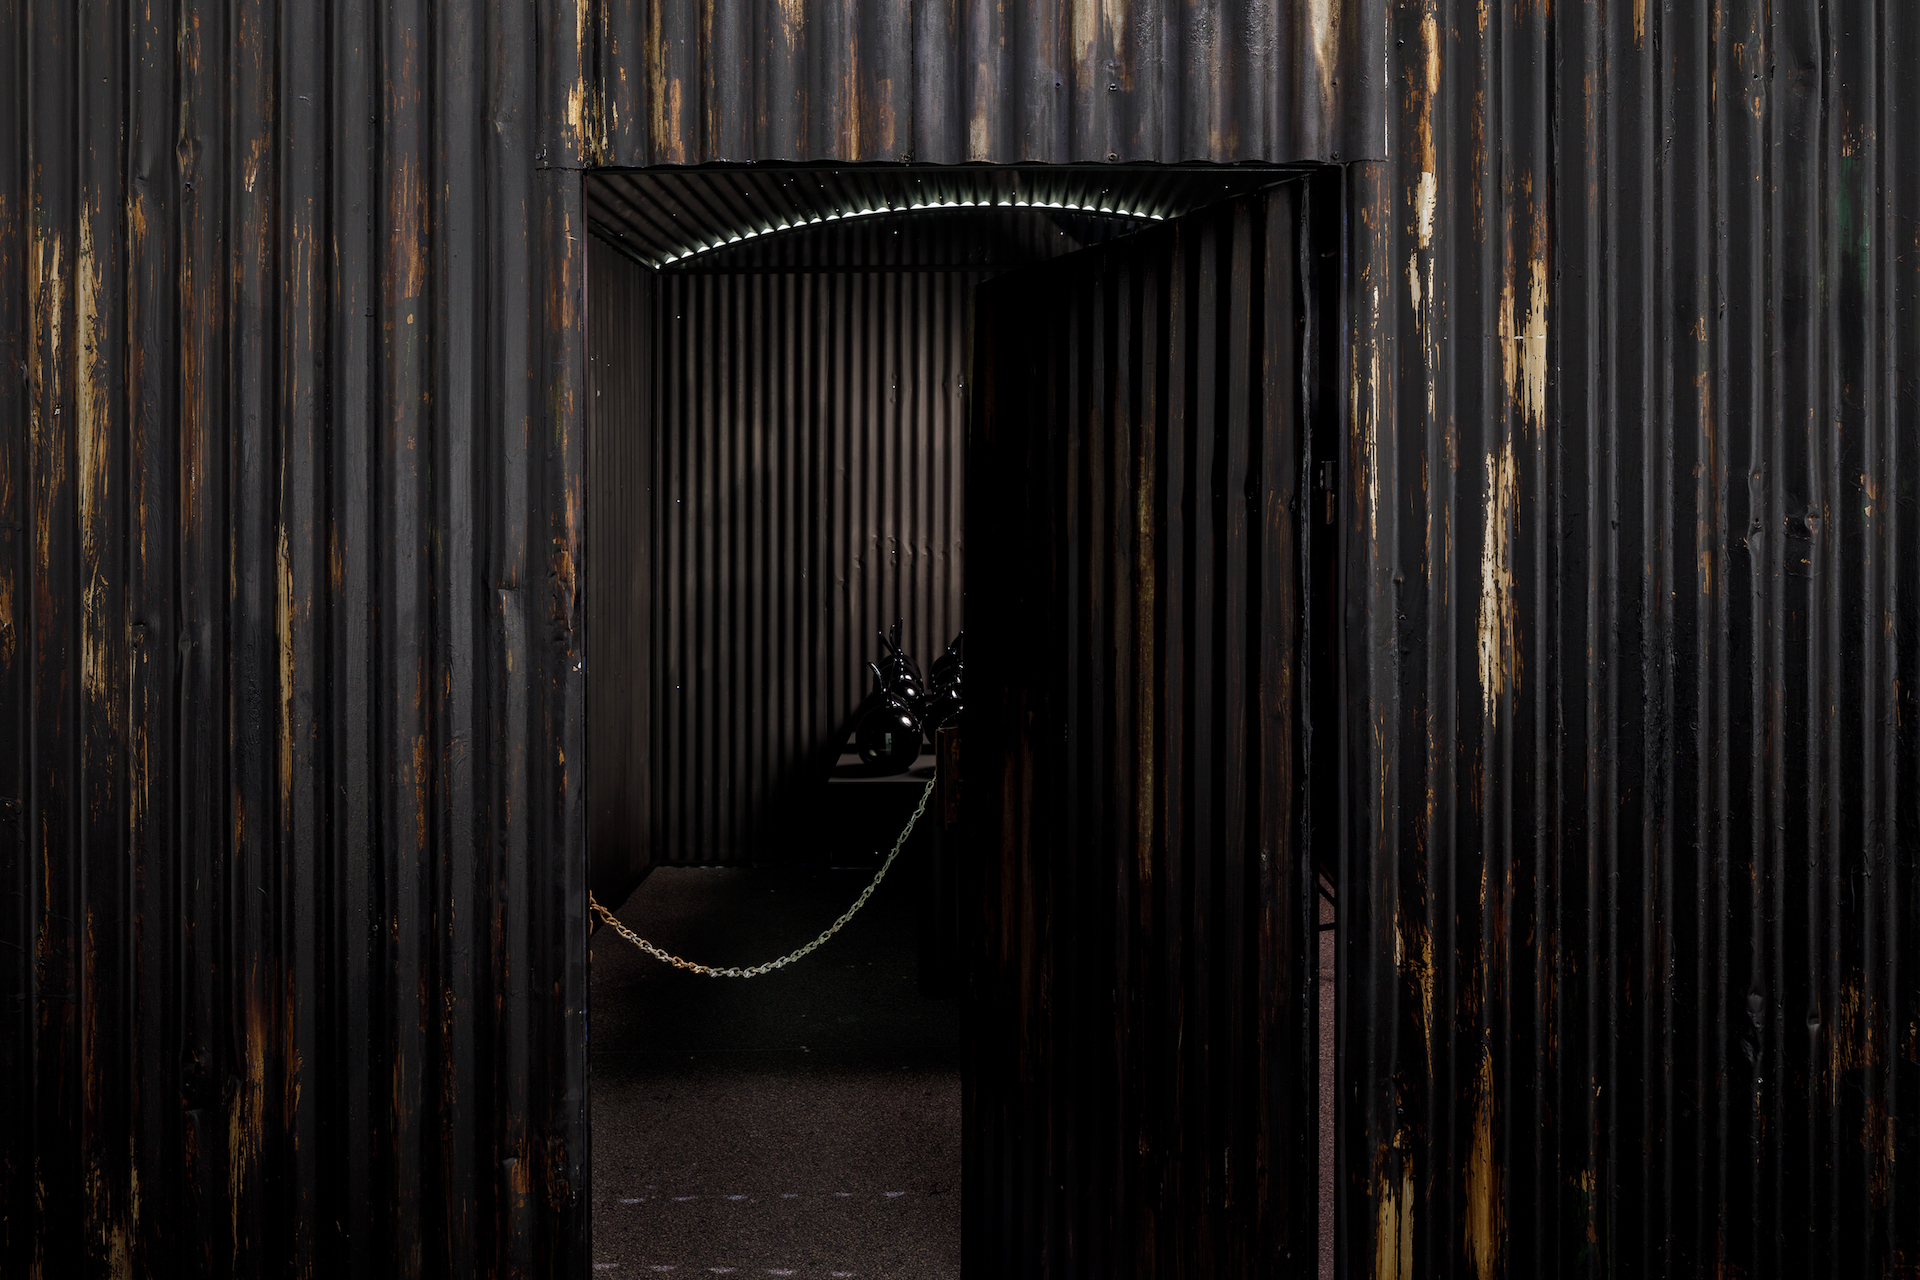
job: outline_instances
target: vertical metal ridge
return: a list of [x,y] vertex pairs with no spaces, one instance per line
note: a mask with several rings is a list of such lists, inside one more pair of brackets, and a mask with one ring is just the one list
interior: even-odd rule
[[[1774,8],[1744,2],[1718,10],[1509,8],[1480,23],[1441,5],[1394,16],[1395,160],[1356,169],[1349,575],[1367,586],[1349,645],[1357,723],[1351,822],[1363,836],[1343,899],[1353,956],[1344,1029],[1358,1118],[1347,1130],[1346,1261],[1364,1273],[1564,1274],[1629,1266],[1654,1274],[1898,1274],[1913,1248],[1884,1208],[1902,1190],[1894,1152],[1920,1139],[1893,1119],[1897,1080],[1920,1056],[1891,1044],[1915,1018],[1904,978],[1912,875],[1897,837],[1913,824],[1907,715],[1910,533],[1881,495],[1910,483],[1905,373],[1916,348],[1896,316],[1916,284],[1901,222],[1915,199],[1886,168],[1913,104],[1912,86],[1883,79],[1915,42],[1914,18],[1888,4]],[[1517,460],[1509,520],[1512,580],[1491,585],[1501,449]],[[1490,599],[1510,589],[1512,672],[1485,664]],[[1475,1067],[1492,1079],[1502,1129],[1482,1148]],[[1478,1209],[1476,1186],[1505,1186],[1504,1218]]]
[[289,1261],[302,1274],[403,1264],[424,1275],[571,1266],[584,1242],[581,1017],[578,790],[566,766],[581,759],[574,607],[578,454],[571,249],[583,233],[577,184],[531,176],[526,119],[481,127],[477,88],[531,82],[534,41],[507,39],[483,75],[481,28],[510,28],[511,13],[454,30],[402,5],[253,5],[195,15],[26,2],[6,5],[8,123],[0,150],[0,333],[27,381],[10,381],[0,492],[0,681],[10,728],[0,747],[0,865],[10,885],[2,948],[11,977],[0,1166],[8,1204],[41,1207],[0,1227],[0,1271],[241,1275]]

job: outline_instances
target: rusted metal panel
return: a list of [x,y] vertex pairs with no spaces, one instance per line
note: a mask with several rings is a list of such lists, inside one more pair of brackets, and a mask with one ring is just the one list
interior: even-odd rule
[[1920,1133],[1912,1120],[1920,1081],[1914,688],[1915,328],[1905,320],[1920,293],[1913,155],[1920,14],[1896,3],[1740,3],[1709,6],[1408,5],[1394,12],[1389,43],[1393,159],[1352,169],[1352,415],[1345,498],[1350,807],[1343,909],[1346,1180],[1342,1241],[1350,1275],[1898,1276],[1920,1263]]
[[1308,841],[1303,498],[1309,289],[1302,273],[1307,204],[1297,183],[982,286],[969,500],[969,683],[962,899],[968,971],[964,1249],[967,1272],[999,1276],[1281,1276],[1310,1268],[1317,1226],[1314,878]]
[[0,823],[8,907],[0,918],[8,1022],[0,1037],[0,1270],[10,1275],[569,1274],[585,1267],[583,682],[577,573],[583,444],[582,217],[578,175],[534,166],[534,15],[507,5],[479,25],[435,20],[426,5],[343,3],[154,8],[108,2],[9,4],[0,14],[8,76],[0,141],[0,326],[8,371],[0,436]]
[[629,166],[754,160],[935,163],[1254,161],[1273,163],[1383,156],[1382,74],[1386,20],[1384,0],[1299,0],[1172,5],[1138,0],[1005,6],[948,0],[856,4],[743,0],[698,5],[686,0],[587,0],[581,23],[555,26],[566,60],[589,71],[552,144],[563,161]]

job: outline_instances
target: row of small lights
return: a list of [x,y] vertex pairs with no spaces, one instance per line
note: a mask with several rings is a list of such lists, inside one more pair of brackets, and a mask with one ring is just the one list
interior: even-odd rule
[[[664,256],[657,265],[664,266],[764,235],[826,222],[876,215],[933,209],[996,207],[995,201],[952,200],[943,202],[922,202],[898,207],[884,206],[843,213],[837,212],[789,223],[746,231],[709,245],[692,248],[682,254]],[[1026,207],[1102,214],[1140,219],[1165,220],[1163,214],[1061,202],[1000,200],[997,207]]]

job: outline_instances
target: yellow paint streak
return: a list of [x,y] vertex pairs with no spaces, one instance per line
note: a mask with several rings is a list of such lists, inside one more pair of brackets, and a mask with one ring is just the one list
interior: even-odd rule
[[1527,304],[1524,319],[1518,316],[1513,282],[1510,277],[1502,292],[1502,328],[1503,372],[1508,393],[1514,400],[1527,426],[1537,429],[1544,425],[1546,404],[1547,366],[1547,313],[1548,301],[1547,264],[1541,257],[1530,262]]
[[584,164],[599,163],[604,153],[602,97],[599,87],[588,80],[587,69],[591,62],[589,25],[591,5],[579,4],[574,7],[576,52],[574,81],[568,91],[565,117],[577,144],[578,155]]
[[91,195],[80,221],[77,292],[81,366],[76,379],[76,421],[74,425],[78,466],[78,493],[83,571],[82,687],[92,703],[106,704],[113,695],[107,667],[109,626],[106,577],[100,562],[108,540],[104,522],[107,505],[110,422],[106,419],[111,393],[105,384],[102,325],[99,310],[102,293],[101,270],[93,239],[93,201]]
[[[50,487],[57,492],[64,483],[64,449],[52,446],[46,433],[59,424],[46,421],[45,406],[50,393],[57,399],[58,372],[65,363],[63,324],[67,278],[64,247],[57,235],[47,235],[31,258],[32,278],[30,282],[33,305],[32,332],[45,335],[44,347],[35,343],[30,414],[31,456],[48,459]],[[34,563],[44,566],[51,564],[51,515],[56,503],[35,503]],[[42,348],[51,354],[48,360],[37,358]]]
[[1340,6],[1337,0],[1307,0],[1306,7],[1318,100],[1331,110],[1334,98],[1334,83],[1339,63]]
[[1478,1280],[1491,1280],[1503,1271],[1504,1230],[1503,1172],[1499,1167],[1495,1155],[1492,1106],[1492,1066],[1490,1053],[1484,1051],[1475,1090],[1475,1117],[1466,1173],[1466,1246]]
[[279,528],[276,551],[277,582],[276,605],[276,625],[279,652],[280,720],[279,762],[280,768],[280,796],[284,814],[290,804],[293,775],[292,751],[294,728],[294,653],[292,619],[292,589],[287,529],[283,523]]
[[1410,1174],[1403,1174],[1397,1188],[1383,1172],[1376,1186],[1375,1280],[1413,1280],[1415,1188]]
[[1646,0],[1633,0],[1633,19],[1635,42],[1637,48],[1644,48],[1646,32]]
[[1499,708],[1513,670],[1514,635],[1511,558],[1511,533],[1517,497],[1517,485],[1512,440],[1504,441],[1498,454],[1486,454],[1487,485],[1482,553],[1481,595],[1477,625],[1479,674],[1486,720],[1490,726],[1497,722]]

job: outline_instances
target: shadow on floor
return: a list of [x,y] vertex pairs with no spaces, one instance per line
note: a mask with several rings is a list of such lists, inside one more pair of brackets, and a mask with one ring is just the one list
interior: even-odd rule
[[[684,973],[648,958],[605,927],[593,938],[591,1082],[594,1258],[598,1275],[889,1277],[941,1280],[959,1276],[960,1082],[957,1002],[926,1000],[916,990],[916,887],[904,857],[890,878],[839,935],[802,962],[754,980],[716,979]],[[660,868],[647,879],[619,915],[628,926],[668,950],[706,963],[743,966],[779,956],[810,939],[846,909],[871,877],[867,871]]]

